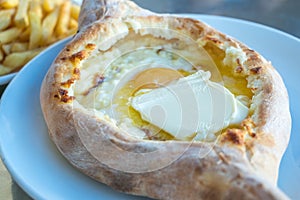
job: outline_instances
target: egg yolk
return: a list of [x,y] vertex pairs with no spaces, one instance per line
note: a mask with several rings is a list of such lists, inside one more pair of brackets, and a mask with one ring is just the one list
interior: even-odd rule
[[133,94],[142,89],[153,89],[161,87],[166,85],[172,81],[180,78],[184,76],[183,75],[177,71],[173,69],[167,68],[151,68],[146,70],[145,70],[140,73],[136,76],[135,75],[134,79],[129,82],[129,86],[134,89],[133,90]]
[[139,112],[138,112],[130,106],[129,101],[130,97],[136,96],[136,93],[142,89],[153,89],[165,86],[171,82],[185,76],[190,75],[190,73],[183,70],[182,69],[178,70],[167,68],[151,68],[143,71],[136,75],[133,79],[129,81],[119,90],[115,96],[113,103],[117,106],[117,110],[121,118],[131,118],[135,126],[136,126],[142,129],[147,129],[151,136],[156,137],[160,139],[174,139],[171,135],[160,129],[150,124],[142,119]]

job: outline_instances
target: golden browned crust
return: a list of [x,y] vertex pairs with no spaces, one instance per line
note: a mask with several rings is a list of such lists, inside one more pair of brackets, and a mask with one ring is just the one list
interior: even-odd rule
[[[161,199],[284,199],[288,198],[276,187],[277,176],[280,161],[288,143],[291,125],[288,96],[282,79],[269,62],[256,52],[237,41],[194,19],[157,15],[139,8],[130,1],[123,0],[99,1],[84,1],[80,21],[80,30],[73,40],[62,51],[56,59],[44,80],[41,90],[41,105],[51,138],[65,157],[78,169],[97,180],[123,192]],[[241,124],[240,128],[231,128],[224,131],[215,143],[203,142],[157,141],[140,140],[132,137],[105,118],[97,117],[91,109],[87,109],[82,106],[71,91],[75,83],[81,78],[80,63],[85,61],[94,51],[98,51],[99,43],[102,38],[115,33],[108,30],[125,26],[129,29],[138,30],[133,24],[128,25],[129,21],[133,21],[146,27],[158,26],[177,31],[199,42],[209,42],[224,50],[230,46],[242,49],[248,59],[243,63],[237,58],[237,66],[232,70],[239,76],[245,77],[254,95],[251,104],[252,114]],[[102,82],[101,74],[95,74],[95,79],[87,92]],[[161,34],[150,31],[145,34]]]

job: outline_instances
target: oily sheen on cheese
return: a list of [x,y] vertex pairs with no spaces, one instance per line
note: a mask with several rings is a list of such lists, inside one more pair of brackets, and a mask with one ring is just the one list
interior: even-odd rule
[[[86,70],[82,70],[81,75],[83,77],[83,81],[79,81],[81,86],[75,88],[75,93],[79,101],[85,106],[90,108],[94,108],[106,114],[108,113],[107,110],[111,105],[111,101],[116,90],[120,86],[133,77],[135,74],[143,69],[150,67],[167,66],[172,66],[174,70],[182,69],[186,71],[192,71],[192,65],[188,62],[179,56],[163,50],[159,51],[161,47],[155,48],[141,48],[121,56],[110,53],[103,57],[94,56],[89,62],[84,63],[83,68]],[[95,90],[91,90],[87,95],[80,95],[91,86],[86,86],[89,80],[94,80],[90,76],[90,74],[99,72],[101,74],[105,77],[105,81],[98,86]],[[112,57],[118,58],[107,67],[105,67]],[[100,69],[92,66],[102,67]],[[95,99],[96,101],[92,100]]]
[[137,96],[133,97],[131,103],[132,107],[140,113],[143,119],[173,135],[175,138],[184,140],[189,139],[197,135],[206,135],[209,133],[215,133],[221,130],[231,124],[237,124],[244,120],[248,114],[248,108],[235,98],[231,92],[220,84],[210,81],[210,73],[200,70],[196,73],[173,82],[165,87],[149,90],[140,90],[141,96],[137,92]]

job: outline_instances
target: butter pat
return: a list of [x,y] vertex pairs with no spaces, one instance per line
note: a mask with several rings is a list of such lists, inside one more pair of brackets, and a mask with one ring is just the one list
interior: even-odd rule
[[156,89],[139,91],[131,100],[131,106],[141,114],[142,119],[164,130],[178,139],[185,140],[190,139],[198,134],[202,134],[206,135],[210,133],[215,133],[221,130],[231,124],[236,124],[241,122],[248,114],[248,108],[239,101],[235,97],[231,92],[220,84],[210,81],[210,72],[199,71],[189,76],[177,80],[164,87]]

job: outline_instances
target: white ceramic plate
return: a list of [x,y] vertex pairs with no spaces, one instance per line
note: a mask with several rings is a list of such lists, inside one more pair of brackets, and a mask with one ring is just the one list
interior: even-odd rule
[[[67,41],[67,39],[53,46],[38,56],[30,63],[26,67],[22,69],[9,85],[4,94],[2,100],[0,107],[0,135],[1,155],[5,164],[11,173],[13,177],[24,190],[35,199],[143,199],[119,193],[102,184],[95,181],[82,174],[72,167],[59,153],[48,137],[47,129],[44,121],[40,106],[39,96],[40,86],[43,78],[52,61]],[[294,120],[290,143],[282,161],[279,178],[279,187],[293,199],[299,199],[300,195],[299,187],[300,183],[300,107],[299,103],[300,97],[300,70],[299,66],[300,60],[300,40],[277,30],[260,25],[236,19],[213,16],[199,15],[188,15],[202,20],[222,31],[237,38],[259,52],[272,62],[283,77],[290,94],[291,108],[292,116]]]

